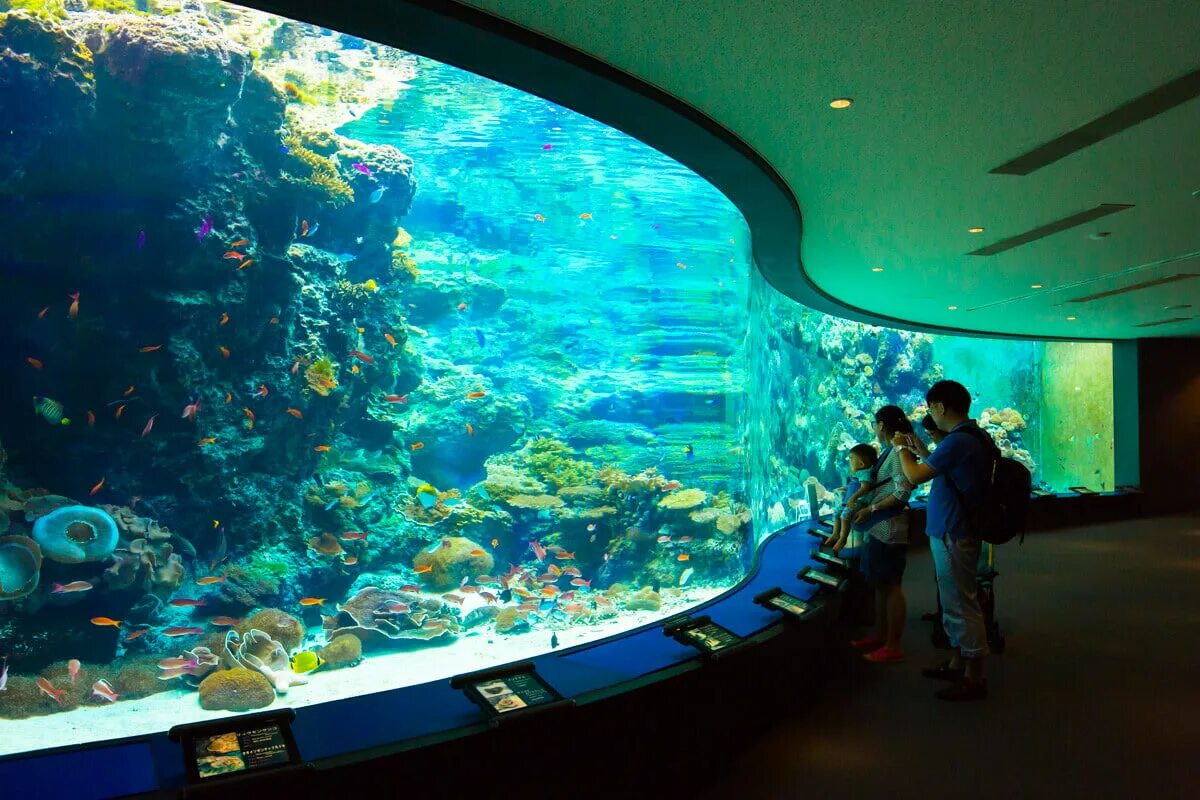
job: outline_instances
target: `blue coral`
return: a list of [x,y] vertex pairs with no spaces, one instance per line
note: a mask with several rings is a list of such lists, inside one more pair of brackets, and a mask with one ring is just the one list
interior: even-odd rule
[[117,545],[119,533],[115,520],[102,509],[76,505],[59,508],[38,519],[33,526],[33,538],[40,546],[45,557],[53,561],[69,564],[100,561],[108,557]]

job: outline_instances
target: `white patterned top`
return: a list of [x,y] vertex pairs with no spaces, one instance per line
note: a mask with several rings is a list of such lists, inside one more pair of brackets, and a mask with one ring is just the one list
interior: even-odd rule
[[[899,451],[893,447],[879,466],[876,476],[877,487],[863,498],[862,507],[881,502],[888,496],[893,496],[906,503],[915,487],[904,476],[900,462]],[[872,526],[866,533],[886,544],[902,544],[908,542],[909,518],[907,507],[899,513]]]

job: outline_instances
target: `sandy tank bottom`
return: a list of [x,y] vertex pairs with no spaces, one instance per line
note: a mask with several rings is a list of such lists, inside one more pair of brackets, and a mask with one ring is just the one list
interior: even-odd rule
[[[556,629],[545,627],[513,635],[473,630],[447,646],[368,655],[357,667],[311,673],[309,684],[295,687],[280,697],[269,708],[291,707],[298,708],[444,679],[460,674],[528,659],[549,652],[551,633],[558,634],[559,650],[609,637],[682,613],[727,591],[729,587],[697,587],[687,590],[668,607],[653,611],[625,611],[620,616],[596,623]],[[200,707],[195,689],[171,691],[109,705],[85,705],[66,712],[15,720],[0,720],[0,756],[164,732],[176,725],[235,716],[237,712],[207,711]]]

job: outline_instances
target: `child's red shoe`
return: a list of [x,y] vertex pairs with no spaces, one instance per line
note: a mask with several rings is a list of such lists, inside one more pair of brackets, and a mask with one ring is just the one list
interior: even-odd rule
[[896,647],[895,649],[884,646],[869,653],[863,656],[865,660],[875,663],[898,663],[903,662],[905,657],[902,649]]
[[850,646],[855,649],[874,650],[884,645],[884,641],[873,634],[871,634],[865,637],[851,641]]

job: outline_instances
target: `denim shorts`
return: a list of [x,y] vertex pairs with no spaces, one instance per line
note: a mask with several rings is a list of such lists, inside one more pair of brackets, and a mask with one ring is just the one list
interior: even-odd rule
[[900,584],[905,570],[907,558],[907,544],[902,543],[892,544],[883,543],[873,536],[867,535],[860,557],[860,569],[869,583],[880,585]]

